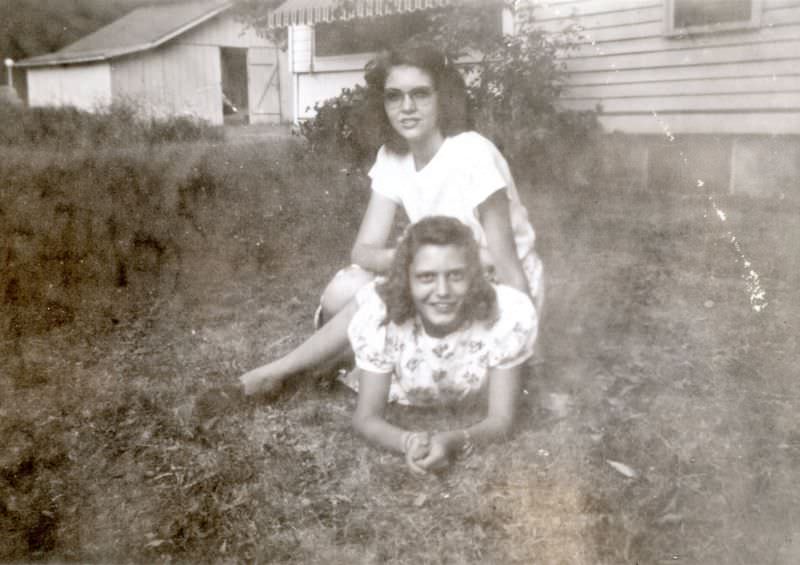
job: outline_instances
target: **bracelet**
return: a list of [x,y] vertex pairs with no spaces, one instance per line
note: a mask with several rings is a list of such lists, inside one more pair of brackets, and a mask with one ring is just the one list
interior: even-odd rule
[[471,435],[467,429],[462,429],[463,438],[463,442],[461,448],[462,454],[465,456],[469,456],[474,450],[475,446]]

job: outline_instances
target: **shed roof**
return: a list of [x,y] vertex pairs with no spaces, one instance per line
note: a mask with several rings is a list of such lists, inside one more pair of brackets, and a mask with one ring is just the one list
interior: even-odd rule
[[18,67],[37,67],[102,61],[154,48],[212,18],[229,8],[233,4],[232,0],[193,0],[188,2],[161,4],[141,7],[54,53],[28,58],[15,63]]
[[291,25],[313,25],[317,23],[348,19],[380,16],[422,10],[433,9],[478,0],[288,0],[271,13],[269,20],[270,27],[281,27]]

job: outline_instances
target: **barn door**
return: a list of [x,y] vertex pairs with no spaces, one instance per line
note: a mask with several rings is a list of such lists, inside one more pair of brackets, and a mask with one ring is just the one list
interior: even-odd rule
[[248,94],[250,123],[279,123],[281,118],[281,103],[279,77],[278,48],[262,47],[248,49],[247,58],[248,82]]

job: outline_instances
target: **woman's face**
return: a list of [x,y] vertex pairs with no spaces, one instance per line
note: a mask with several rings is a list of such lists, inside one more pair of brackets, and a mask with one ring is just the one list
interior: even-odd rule
[[384,86],[384,107],[390,123],[395,131],[411,145],[418,143],[425,143],[440,133],[438,121],[438,96],[434,86],[434,81],[430,74],[417,67],[403,65],[391,67]]
[[446,335],[458,329],[464,319],[465,300],[470,287],[469,268],[465,248],[454,245],[424,245],[417,250],[409,269],[410,292],[416,309],[428,334],[434,336]]

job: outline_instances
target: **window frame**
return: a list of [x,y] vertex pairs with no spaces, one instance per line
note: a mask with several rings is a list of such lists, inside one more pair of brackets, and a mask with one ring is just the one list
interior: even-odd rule
[[664,34],[668,37],[680,37],[698,34],[708,34],[742,30],[755,29],[760,27],[763,8],[763,0],[750,0],[750,19],[746,21],[745,20],[707,24],[676,27],[674,22],[675,18],[675,2],[678,0],[665,0],[665,29]]
[[[371,59],[376,52],[375,50],[341,53],[320,53],[318,47],[317,25],[313,25],[312,38],[313,36],[312,53],[314,61],[334,64],[338,62],[346,64],[352,64],[362,60],[365,54],[369,54]],[[514,27],[513,12],[506,2],[491,2],[485,8],[498,11],[492,16],[497,18],[497,30],[500,35],[514,34]],[[358,20],[365,21],[402,15],[410,15],[416,13],[429,13],[437,9],[429,9],[415,12],[403,12],[396,14],[389,14],[367,18],[354,18]],[[325,22],[326,25],[335,25],[340,22]],[[439,9],[456,9],[458,8],[437,8]],[[354,20],[345,20],[350,22]]]
[[[416,17],[422,12],[403,12],[398,14],[390,14],[365,18],[354,18],[349,20],[319,23],[313,26],[313,34],[314,38],[313,51],[314,58],[317,60],[345,60],[354,59],[365,53],[375,53],[377,49],[371,48],[361,51],[331,52],[326,52],[327,49],[320,52],[320,38],[318,35],[319,29],[318,25],[329,26],[341,26],[345,25],[362,26],[374,25],[374,21],[383,20],[382,25],[384,25],[385,19],[397,16],[411,18]],[[357,30],[352,31],[357,35]]]

